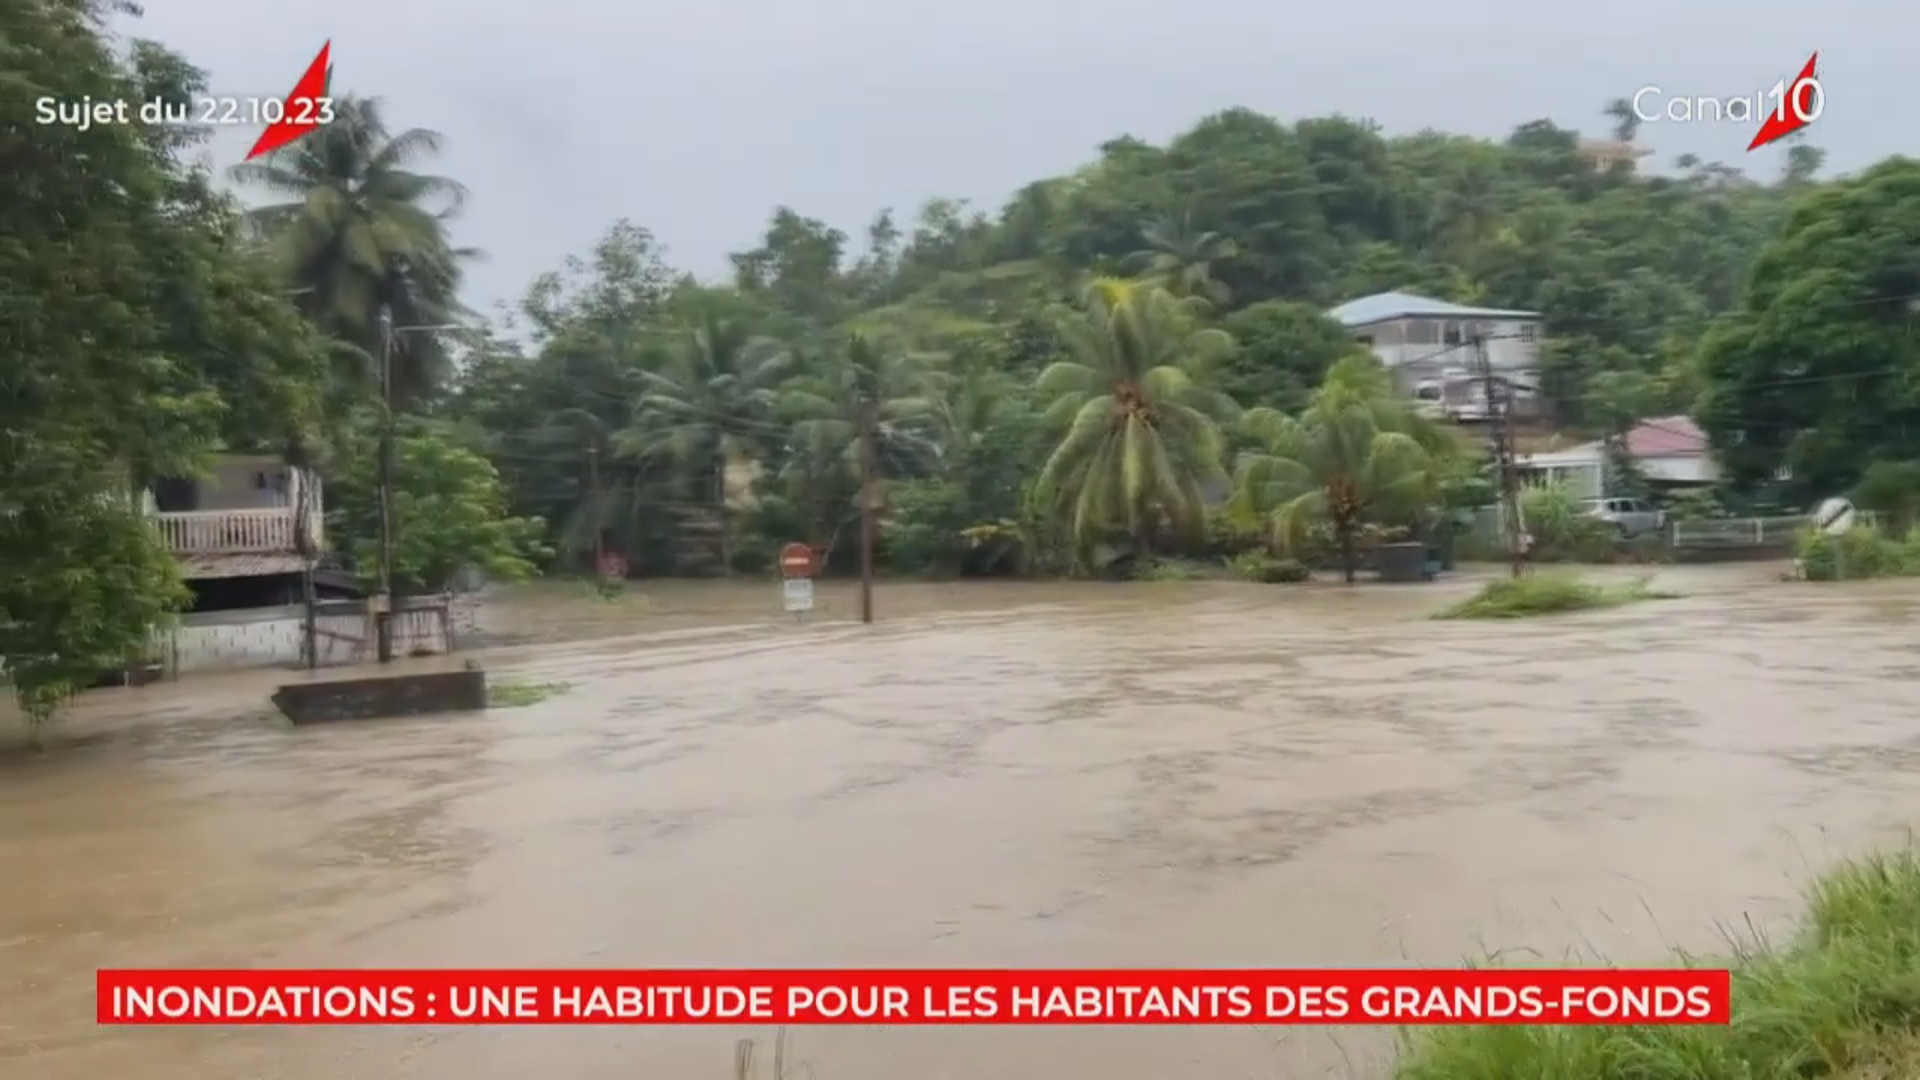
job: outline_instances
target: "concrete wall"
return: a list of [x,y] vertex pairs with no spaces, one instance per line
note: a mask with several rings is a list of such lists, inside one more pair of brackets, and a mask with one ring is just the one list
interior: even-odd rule
[[[161,640],[161,661],[175,675],[200,671],[302,666],[306,611],[300,604],[281,607],[198,613],[183,616],[179,626]],[[363,645],[352,639],[370,639],[371,628],[364,614],[322,614],[315,622],[319,633],[321,666],[336,666],[373,660],[371,640]],[[404,610],[395,616],[395,654],[404,656],[423,651],[439,654],[449,651],[437,612]]]

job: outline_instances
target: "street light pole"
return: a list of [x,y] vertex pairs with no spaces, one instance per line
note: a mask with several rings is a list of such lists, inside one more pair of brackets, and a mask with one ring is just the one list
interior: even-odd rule
[[394,511],[394,488],[396,477],[396,415],[393,396],[393,357],[398,335],[406,333],[434,333],[461,329],[460,324],[433,324],[394,326],[390,304],[381,308],[379,318],[381,337],[379,358],[382,409],[377,467],[379,526],[378,593],[375,599],[375,624],[378,662],[387,664],[394,659],[393,613],[394,551],[397,532]]

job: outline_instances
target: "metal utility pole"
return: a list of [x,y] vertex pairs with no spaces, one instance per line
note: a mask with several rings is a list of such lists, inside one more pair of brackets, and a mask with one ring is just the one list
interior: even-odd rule
[[383,307],[380,314],[381,340],[380,374],[382,409],[377,465],[379,525],[378,581],[375,614],[375,623],[378,663],[390,663],[395,658],[392,626],[392,593],[394,545],[393,496],[395,444],[395,420],[392,389],[392,357],[395,331],[390,307]]
[[1499,473],[1503,522],[1509,552],[1511,575],[1517,579],[1525,573],[1526,541],[1519,503],[1519,487],[1508,423],[1512,393],[1494,376],[1484,336],[1476,334],[1472,342],[1485,396],[1496,465]]
[[859,434],[861,519],[860,524],[860,603],[862,624],[871,624],[873,620],[874,559],[876,538],[877,495],[876,404],[870,394],[861,404],[861,429]]

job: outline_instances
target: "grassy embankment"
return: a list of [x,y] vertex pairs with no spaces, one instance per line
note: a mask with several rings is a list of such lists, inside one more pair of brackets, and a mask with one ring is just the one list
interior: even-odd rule
[[1489,583],[1473,596],[1435,614],[1437,619],[1507,619],[1533,617],[1610,608],[1641,601],[1677,598],[1677,594],[1652,589],[1647,579],[1618,585],[1603,585],[1556,573],[1534,573],[1517,579],[1502,579]]
[[1920,851],[1910,850],[1848,863],[1818,879],[1810,891],[1801,937],[1785,944],[1756,943],[1738,948],[1731,959],[1681,958],[1694,966],[1729,965],[1733,971],[1733,1023],[1725,1027],[1471,1027],[1426,1029],[1409,1034],[1393,1080],[1915,1080],[1920,1077]]
[[[1495,1026],[1431,1028],[1408,1032],[1391,1080],[1920,1080],[1920,849],[1850,862],[1823,876],[1808,891],[1809,908],[1800,937],[1785,944],[1743,943],[1727,958],[1680,957],[1694,966],[1729,966],[1733,972],[1733,1022],[1725,1027],[1640,1027]],[[735,1080],[789,1080],[801,1071],[789,1067],[784,1029],[763,1060],[750,1040],[736,1046]]]

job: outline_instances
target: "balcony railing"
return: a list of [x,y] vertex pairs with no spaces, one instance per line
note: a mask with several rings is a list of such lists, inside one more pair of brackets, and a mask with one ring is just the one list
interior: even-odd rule
[[169,549],[178,554],[234,554],[296,552],[295,511],[290,507],[260,509],[156,513],[154,517]]

